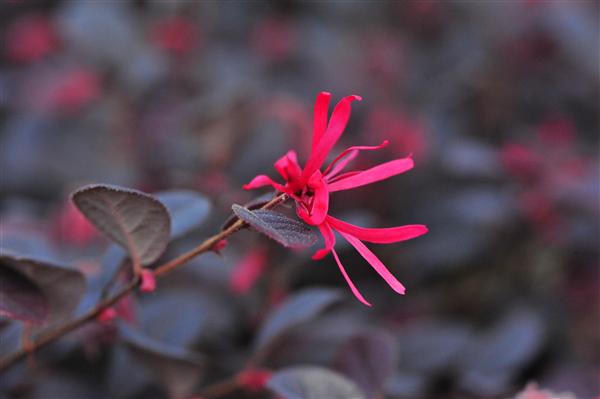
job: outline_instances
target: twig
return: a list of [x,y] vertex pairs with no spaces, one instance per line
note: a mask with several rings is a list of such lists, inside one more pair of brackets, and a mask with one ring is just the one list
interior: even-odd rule
[[[32,342],[27,349],[21,348],[11,354],[0,360],[0,372],[5,371],[28,354],[38,350],[79,327],[96,318],[103,310],[112,306],[122,298],[134,290],[138,285],[140,281],[136,274],[131,282],[124,286],[112,296],[102,300],[90,310],[78,318],[70,321],[44,334],[39,338]],[[169,273],[185,264],[195,257],[205,252],[211,251],[216,243],[229,237],[242,228],[246,223],[239,219],[226,229],[207,239],[198,246],[176,258],[163,264],[155,269],[155,274],[157,277]],[[285,194],[280,194],[259,209],[270,209],[283,202],[288,198]]]
[[201,398],[216,398],[224,396],[241,388],[237,375],[222,380],[207,386],[201,390],[199,394]]

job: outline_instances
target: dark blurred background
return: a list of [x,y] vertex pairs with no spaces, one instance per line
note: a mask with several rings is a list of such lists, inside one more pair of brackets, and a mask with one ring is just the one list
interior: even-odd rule
[[[362,167],[413,153],[416,165],[413,171],[381,183],[332,197],[333,214],[351,222],[378,227],[408,224],[428,224],[430,233],[413,241],[373,249],[407,288],[406,296],[396,296],[352,249],[339,245],[341,256],[355,282],[374,307],[367,310],[351,296],[331,257],[313,263],[309,251],[289,252],[254,234],[242,233],[231,240],[222,257],[204,256],[160,284],[156,293],[129,303],[137,324],[169,326],[173,343],[202,354],[209,366],[182,388],[181,381],[161,380],[161,363],[127,351],[110,326],[89,326],[40,354],[35,372],[22,367],[1,383],[2,397],[45,398],[157,397],[194,394],[199,388],[242,369],[265,313],[300,290],[314,286],[340,287],[346,299],[294,331],[288,342],[264,363],[273,370],[294,364],[319,364],[345,373],[366,390],[387,398],[508,397],[535,380],[542,387],[588,399],[600,394],[599,231],[599,3],[595,1],[293,1],[0,1],[0,171],[2,234],[5,243],[17,237],[30,248],[42,246],[56,257],[92,276],[102,273],[106,244],[68,202],[68,193],[84,183],[105,182],[153,192],[173,188],[196,190],[212,201],[212,215],[202,227],[170,247],[171,255],[182,251],[218,229],[233,203],[243,203],[259,193],[245,193],[240,186],[259,173],[273,174],[272,163],[288,149],[299,149],[302,162],[310,145],[313,101],[318,91],[330,91],[336,100],[348,94],[361,94],[339,147],[377,144],[389,138],[391,146],[360,159]],[[359,380],[343,359],[355,337],[378,337],[394,355],[384,379]],[[18,327],[3,321],[3,333]]]

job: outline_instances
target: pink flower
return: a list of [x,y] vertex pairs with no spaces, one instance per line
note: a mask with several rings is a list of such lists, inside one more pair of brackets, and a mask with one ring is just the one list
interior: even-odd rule
[[156,287],[156,280],[153,270],[143,269],[141,273],[140,291],[146,293],[155,291]]
[[28,14],[14,21],[8,28],[6,35],[6,46],[5,50],[8,57],[15,62],[32,62],[37,60],[54,51],[58,45],[58,36],[55,28],[50,19],[42,15],[32,14]]
[[117,316],[117,311],[112,307],[108,307],[110,308],[106,308],[100,312],[96,318],[98,322],[103,323],[109,323],[113,321]]
[[247,369],[249,370],[242,371],[237,377],[240,385],[249,391],[253,392],[257,392],[263,390],[271,378],[272,376],[272,371],[265,369]]
[[267,264],[267,254],[265,250],[259,247],[251,251],[241,259],[232,274],[230,280],[230,287],[233,292],[237,294],[245,294],[253,287],[255,283],[262,274]]
[[172,17],[155,25],[152,34],[152,38],[155,45],[165,51],[178,55],[184,55],[190,53],[193,49],[199,45],[199,34],[194,23],[189,19],[182,17]]
[[54,226],[55,231],[59,240],[64,241],[77,246],[83,246],[88,244],[95,240],[98,234],[94,226],[92,225],[72,202],[68,202],[65,206],[61,208],[55,219]]
[[358,155],[359,151],[380,149],[388,144],[387,140],[378,146],[350,146],[331,162],[325,169],[321,170],[326,159],[344,131],[350,116],[352,102],[362,98],[354,95],[343,98],[336,106],[328,123],[328,111],[331,94],[323,92],[317,96],[314,112],[312,151],[303,169],[299,165],[296,152],[292,150],[275,162],[274,166],[284,180],[284,184],[277,183],[266,175],[256,176],[250,183],[245,185],[244,189],[253,189],[270,185],[280,192],[288,194],[295,201],[297,215],[307,224],[317,226],[324,239],[325,247],[314,254],[313,259],[318,260],[331,253],[351,290],[358,300],[368,306],[372,306],[363,297],[351,280],[341,262],[334,248],[336,231],[354,247],[361,255],[398,294],[405,294],[405,288],[390,272],[386,267],[365,245],[363,241],[382,244],[398,242],[421,236],[428,231],[425,225],[410,225],[387,228],[364,228],[347,223],[328,214],[330,194],[336,192],[355,188],[386,179],[409,170],[413,167],[413,161],[411,157],[396,159],[367,169],[341,173],[345,166]]

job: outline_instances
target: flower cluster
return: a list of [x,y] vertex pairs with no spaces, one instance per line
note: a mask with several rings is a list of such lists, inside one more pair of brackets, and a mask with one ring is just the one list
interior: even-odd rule
[[336,231],[354,247],[361,255],[398,294],[405,294],[405,288],[390,272],[382,262],[367,247],[362,241],[383,244],[398,242],[414,238],[424,234],[428,231],[425,225],[409,225],[387,228],[365,228],[353,225],[329,215],[330,194],[339,191],[348,190],[383,180],[411,169],[414,164],[411,157],[397,159],[378,165],[366,170],[343,172],[344,168],[363,150],[376,150],[384,147],[388,144],[387,140],[377,146],[355,146],[347,148],[328,165],[325,169],[321,170],[331,151],[345,130],[351,111],[351,103],[362,98],[355,95],[344,97],[335,107],[328,122],[328,112],[331,94],[323,92],[317,96],[314,113],[312,151],[303,169],[299,165],[296,152],[292,150],[275,162],[274,167],[285,181],[283,185],[264,175],[257,176],[249,183],[244,185],[244,189],[253,189],[269,185],[278,191],[289,195],[295,202],[298,217],[310,225],[317,226],[324,239],[325,247],[314,254],[313,259],[320,259],[331,253],[350,288],[357,299],[367,306],[372,306],[364,298],[350,279],[334,248]]

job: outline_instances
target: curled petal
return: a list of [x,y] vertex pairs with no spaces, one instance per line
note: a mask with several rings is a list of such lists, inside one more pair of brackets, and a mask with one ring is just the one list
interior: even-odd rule
[[297,160],[297,156],[295,151],[292,150],[287,152],[284,156],[277,160],[274,164],[275,169],[279,172],[279,174],[287,181],[300,179],[299,178],[301,174],[301,169],[299,165]]
[[338,266],[340,271],[345,279],[352,292],[359,301],[365,305],[371,307],[372,305],[367,301],[365,299],[358,290],[349,277],[343,266],[340,261],[338,255],[333,248],[331,251]]
[[326,130],[316,146],[313,150],[310,157],[307,162],[302,177],[307,180],[314,172],[320,168],[333,147],[339,139],[345,128],[349,119],[351,111],[351,102],[355,100],[361,100],[361,96],[352,95],[344,98],[336,105]]
[[365,228],[351,224],[335,218],[331,216],[327,216],[326,222],[328,223],[337,230],[351,235],[362,241],[381,244],[388,244],[408,240],[425,234],[428,232],[428,228],[423,225],[409,225],[387,228]]
[[331,94],[327,92],[322,92],[318,94],[315,103],[314,111],[313,128],[313,136],[312,147],[311,152],[313,152],[319,143],[326,130],[327,122],[328,111]]
[[243,185],[244,190],[250,190],[266,186],[271,186],[277,190],[285,193],[285,187],[282,185],[274,181],[269,177],[265,175],[258,175],[251,181],[247,184]]
[[310,197],[305,192],[296,202],[296,210],[299,217],[309,225],[321,225],[327,216],[329,201],[329,194],[326,183],[323,180],[319,171],[316,171],[308,182],[307,186],[312,192],[312,197]]
[[345,190],[369,184],[386,179],[393,176],[407,171],[413,168],[414,164],[412,158],[408,157],[387,162],[358,173],[350,172],[350,174],[341,175],[333,182],[328,185],[330,192]]
[[405,287],[393,276],[382,262],[357,238],[349,234],[340,231],[340,233],[369,263],[379,274],[393,290],[400,294],[405,294]]
[[326,256],[333,248],[335,244],[335,236],[332,229],[329,224],[325,222],[319,225],[317,225],[324,239],[325,247],[315,252],[312,258],[314,260],[319,260]]
[[354,146],[350,147],[345,150],[337,157],[330,164],[322,174],[330,178],[336,175],[352,160],[357,156],[359,151],[364,150],[377,150],[385,147],[389,144],[389,140],[384,140],[380,145],[376,146]]

